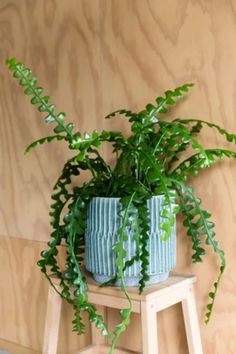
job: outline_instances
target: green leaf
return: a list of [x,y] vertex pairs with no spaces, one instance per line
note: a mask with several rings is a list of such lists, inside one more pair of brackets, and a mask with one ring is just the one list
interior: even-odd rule
[[210,128],[215,128],[220,134],[225,136],[227,141],[236,143],[236,134],[231,133],[229,132],[225,129],[213,123],[198,119],[178,119],[174,120],[177,121],[183,124],[188,125],[192,125],[193,123],[197,123],[201,125],[205,125],[209,127]]
[[158,97],[156,98],[157,106],[155,109],[155,114],[160,113],[167,113],[168,111],[166,107],[164,106],[169,105],[171,105],[172,106],[176,104],[175,98],[180,98],[184,95],[182,94],[188,92],[189,88],[190,88],[194,85],[192,83],[188,84],[185,84],[181,86],[176,88],[175,90],[171,91],[170,90],[165,92],[165,97]]
[[101,144],[101,139],[99,134],[97,131],[93,131],[91,135],[87,133],[84,133],[83,137],[80,133],[75,134],[72,139],[70,144],[70,148],[80,150],[80,154],[78,156],[78,160],[82,161],[85,157],[85,154],[93,147],[99,147]]
[[[141,264],[141,270],[140,272],[141,278],[139,282],[139,292],[142,293],[146,283],[149,279],[150,278],[148,274],[149,264],[149,257],[148,246],[150,227],[150,217],[146,199],[144,199],[143,203],[139,205],[138,210],[138,217],[140,233],[139,242],[140,244],[139,257]],[[137,199],[136,202],[137,204]]]
[[121,316],[122,318],[122,322],[116,326],[113,337],[112,342],[110,353],[112,353],[115,348],[119,338],[121,334],[127,327],[130,321],[130,317],[132,310],[132,304],[129,296],[127,292],[125,283],[124,279],[124,275],[123,270],[124,272],[126,252],[124,248],[124,242],[128,239],[127,230],[128,227],[131,226],[129,219],[129,215],[137,212],[133,205],[133,201],[135,196],[135,192],[131,195],[120,199],[121,205],[121,210],[119,211],[119,215],[121,219],[121,225],[117,232],[118,232],[119,238],[115,245],[114,245],[113,249],[116,253],[117,278],[121,281],[121,287],[129,303],[129,307],[120,311]]
[[28,87],[24,90],[24,94],[28,95],[32,95],[34,92],[33,88],[32,87]]
[[[179,181],[173,180],[173,183],[175,183],[179,193],[180,198],[182,199],[181,206],[181,210],[184,216],[185,216],[184,225],[188,229],[187,234],[192,239],[193,247],[192,247],[195,252],[192,257],[194,262],[201,262],[203,257],[201,256],[205,254],[205,250],[200,247],[203,242],[207,245],[211,246],[216,254],[219,256],[220,262],[220,271],[217,279],[214,285],[214,289],[209,294],[211,302],[207,306],[206,318],[205,322],[208,323],[210,319],[212,312],[219,284],[222,276],[225,269],[225,258],[224,253],[219,247],[218,242],[214,241],[215,233],[212,229],[215,224],[207,219],[212,215],[201,208],[201,200],[193,194],[192,188],[186,186]],[[199,221],[194,223],[193,220],[197,218]],[[191,209],[186,207],[191,204]],[[205,239],[202,237],[205,236]]]
[[108,119],[112,117],[115,117],[117,115],[123,115],[129,118],[130,123],[131,122],[136,120],[138,116],[137,113],[135,113],[129,110],[123,109],[119,110],[117,110],[111,113],[104,118]]
[[221,160],[226,157],[229,158],[236,158],[236,152],[230,150],[220,149],[206,149],[204,156],[200,153],[191,156],[179,164],[174,170],[171,174],[174,178],[178,178],[180,180],[186,180],[189,174],[190,175],[196,176],[199,172],[200,170],[210,166]]
[[32,98],[31,101],[32,104],[36,104],[41,103],[40,97],[35,96],[35,97]]
[[67,137],[60,135],[56,135],[52,136],[49,136],[39,139],[35,141],[29,145],[27,147],[24,152],[25,154],[32,150],[34,148],[45,143],[46,142],[50,143],[51,142],[55,140],[59,140],[58,141],[65,139]]
[[41,112],[46,112],[47,114],[45,119],[46,123],[56,123],[56,127],[53,131],[57,133],[64,132],[67,134],[67,138],[69,141],[72,137],[72,132],[71,125],[69,126],[64,124],[65,114],[60,112],[57,116],[55,110],[55,105],[48,105],[49,100],[49,96],[42,97],[43,89],[40,87],[36,86],[37,80],[32,74],[30,68],[25,68],[23,64],[19,62],[14,58],[6,60],[6,63],[13,74],[13,77],[20,79],[19,82],[20,86],[26,87],[24,91],[25,95],[34,95],[30,102],[33,104],[39,104],[38,110]]

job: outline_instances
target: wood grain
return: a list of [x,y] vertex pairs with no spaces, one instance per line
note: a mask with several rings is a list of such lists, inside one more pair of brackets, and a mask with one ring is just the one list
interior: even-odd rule
[[24,353],[25,354],[41,354],[41,352],[37,351],[37,352],[32,350],[25,347],[20,346],[10,342],[4,340],[0,340],[0,348],[1,352],[3,349],[5,353],[7,350],[9,353],[20,354]]
[[[42,345],[46,311],[48,283],[36,265],[38,259],[41,251],[47,247],[45,243],[27,240],[11,238],[0,237],[0,258],[1,262],[0,273],[0,277],[1,281],[0,286],[0,338],[10,342],[16,343],[27,348],[37,351],[42,351]],[[90,343],[90,332],[88,331],[87,335],[78,337],[72,330],[73,311],[69,305],[63,303],[59,339],[59,354],[70,354]],[[88,320],[85,316],[85,321],[88,327]]]
[[[0,260],[6,283],[0,295],[4,302],[1,313],[7,324],[1,330],[1,338],[17,342],[36,350],[40,348],[43,318],[43,310],[29,314],[16,295],[26,286],[25,301],[37,301],[41,290],[45,292],[46,286],[38,276],[33,266],[27,267],[33,262],[40,247],[36,241],[29,248],[23,239],[46,241],[50,232],[48,212],[52,187],[65,161],[70,155],[61,143],[53,143],[49,146],[40,147],[27,156],[22,155],[24,147],[35,139],[50,134],[50,127],[46,126],[9,75],[4,64],[5,57],[15,56],[22,60],[34,70],[40,79],[40,83],[52,97],[59,109],[67,112],[69,119],[75,122],[82,131],[107,128],[128,132],[129,128],[126,119],[106,120],[101,118],[111,111],[119,108],[142,109],[146,102],[154,102],[157,95],[186,81],[197,83],[188,98],[181,101],[176,109],[171,111],[171,116],[199,117],[223,125],[230,131],[236,131],[235,117],[236,109],[236,67],[235,62],[236,8],[235,1],[167,0],[163,2],[154,0],[69,0],[65,2],[52,0],[1,0],[0,5],[0,125],[0,234],[10,237],[18,237],[23,241],[6,242]],[[203,199],[204,207],[212,211],[218,237],[227,257],[227,269],[220,288],[212,321],[207,327],[203,323],[205,306],[210,285],[215,280],[218,263],[212,252],[201,266],[190,265],[191,245],[178,221],[178,254],[177,271],[197,274],[198,278],[196,295],[201,324],[204,352],[215,354],[236,354],[236,345],[234,335],[236,331],[236,277],[235,258],[236,240],[234,236],[236,221],[236,173],[235,162],[225,162],[203,173],[201,177],[192,181],[197,194]],[[160,314],[158,322],[161,340],[161,352],[168,354],[187,354],[180,308],[174,308]],[[134,318],[134,323],[122,340],[135,349],[139,341],[139,322]],[[217,134],[206,129],[202,141],[207,146],[228,145]],[[26,250],[24,267],[21,272],[17,267],[22,263],[19,251]],[[105,146],[103,151],[108,161],[112,160],[109,147]],[[62,337],[65,344],[71,342],[65,328]],[[117,316],[111,312],[109,319],[111,324],[116,322]],[[65,327],[71,315],[65,308]],[[29,330],[33,325],[36,330],[28,336]],[[32,314],[37,313],[37,325]],[[29,287],[34,278],[34,288]]]

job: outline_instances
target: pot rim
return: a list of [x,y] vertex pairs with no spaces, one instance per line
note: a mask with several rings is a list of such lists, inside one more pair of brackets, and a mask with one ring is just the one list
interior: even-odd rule
[[[111,199],[115,200],[119,200],[122,198],[120,197],[102,197],[96,196],[98,197],[92,197],[91,200],[97,199],[106,200],[111,200]],[[159,194],[161,195],[156,195],[150,196],[152,197],[146,200],[149,200],[153,198],[160,198],[164,196],[164,194]]]

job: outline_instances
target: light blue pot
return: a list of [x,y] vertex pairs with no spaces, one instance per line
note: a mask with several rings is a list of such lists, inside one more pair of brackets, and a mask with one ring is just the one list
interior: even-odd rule
[[[106,198],[96,197],[91,200],[88,211],[87,222],[87,227],[85,235],[85,263],[86,269],[92,273],[95,280],[102,283],[108,280],[112,277],[116,275],[115,254],[112,249],[117,240],[117,230],[120,226],[120,218],[118,214],[120,206],[119,198]],[[167,279],[170,270],[174,268],[176,264],[176,226],[174,225],[171,235],[167,241],[162,241],[159,225],[163,221],[160,215],[161,206],[164,196],[155,196],[146,202],[150,213],[150,232],[148,245],[149,257],[149,266],[148,273],[150,277],[148,284],[156,283]],[[140,262],[136,261],[133,265],[127,268],[124,273],[126,286],[138,286],[140,278]],[[126,260],[130,259],[135,255],[136,245],[131,232],[128,239],[125,243],[125,248],[127,253]]]

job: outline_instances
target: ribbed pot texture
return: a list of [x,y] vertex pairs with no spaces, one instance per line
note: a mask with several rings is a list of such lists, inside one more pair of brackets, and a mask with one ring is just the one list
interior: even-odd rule
[[[119,198],[106,198],[96,197],[91,200],[88,210],[87,225],[85,236],[85,265],[87,270],[91,272],[96,280],[100,283],[108,280],[116,274],[115,255],[112,249],[117,240],[117,230],[120,226],[121,222],[120,218],[118,214],[120,207]],[[149,267],[148,272],[150,276],[149,284],[157,283],[163,280],[167,279],[170,270],[174,268],[176,263],[176,229],[175,224],[172,230],[172,234],[167,241],[162,241],[159,225],[163,221],[160,215],[161,206],[164,196],[153,196],[147,203],[150,214],[150,227],[148,247],[149,255]],[[127,286],[137,286],[140,279],[140,262],[136,262],[131,266],[126,269],[124,275]],[[136,245],[131,232],[125,244],[125,248],[127,253],[126,260],[130,259],[135,255]]]

